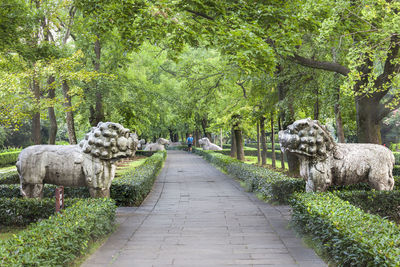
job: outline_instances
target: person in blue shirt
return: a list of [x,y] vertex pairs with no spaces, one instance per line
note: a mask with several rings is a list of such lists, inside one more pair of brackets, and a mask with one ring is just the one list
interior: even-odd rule
[[192,152],[193,138],[191,134],[189,134],[189,137],[187,139],[188,151],[191,152]]

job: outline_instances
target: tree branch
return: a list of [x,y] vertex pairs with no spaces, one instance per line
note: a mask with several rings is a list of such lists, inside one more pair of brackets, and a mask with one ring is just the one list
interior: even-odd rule
[[207,15],[203,13],[194,11],[195,10],[185,9],[185,11],[186,11],[200,17],[210,20],[214,21],[215,20],[214,18]]
[[242,88],[243,92],[244,99],[245,98],[247,98],[246,90],[244,86],[244,81],[242,82],[236,81],[236,84]]
[[303,57],[296,54],[293,56],[291,56],[288,58],[303,66],[319,69],[335,72],[343,75],[346,76],[349,74],[350,70],[346,67],[338,63],[332,62],[319,61]]

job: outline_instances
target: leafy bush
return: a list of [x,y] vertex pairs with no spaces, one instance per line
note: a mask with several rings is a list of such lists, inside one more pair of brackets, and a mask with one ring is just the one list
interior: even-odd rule
[[137,150],[135,155],[139,156],[143,156],[150,157],[154,154],[158,152],[156,151],[151,151]]
[[19,152],[23,149],[19,147],[8,147],[6,148],[0,149],[0,153],[11,152]]
[[138,167],[125,171],[123,175],[113,180],[111,188],[111,198],[113,198],[119,206],[126,206],[139,205],[144,199],[150,191],[158,174],[162,167],[166,156],[166,151],[161,151],[156,153],[152,156],[147,159],[143,164]]
[[395,165],[400,165],[400,152],[393,152],[393,154],[395,158]]
[[229,174],[241,180],[246,182],[249,191],[254,191],[259,193],[266,199],[272,201],[276,201],[280,203],[287,203],[294,192],[303,192],[305,187],[305,182],[301,179],[289,177],[281,173],[257,166],[247,164],[222,154],[209,151],[204,151],[199,149],[195,149],[195,152],[204,157],[208,161],[216,165]]
[[343,200],[331,193],[324,193],[320,194],[310,193],[306,194],[296,194],[291,203],[293,210],[292,218],[295,224],[301,227],[301,231],[314,236],[314,239],[320,241],[325,249],[340,266],[400,266],[400,231],[397,225],[379,216],[366,213],[348,202]]
[[348,201],[352,204],[360,208],[365,212],[375,214],[393,221],[398,222],[400,221],[400,191],[395,190],[393,191],[348,191],[334,192],[334,194],[338,196],[342,199]]
[[89,241],[104,236],[112,231],[115,218],[115,211],[116,207],[114,201],[107,199],[81,199],[61,213],[32,225],[14,237],[4,241],[0,241],[0,266],[64,266],[73,260],[83,252],[87,247]]
[[[244,150],[245,156],[257,156],[257,149],[251,148],[246,148],[246,146]],[[230,155],[230,149],[222,149],[224,150],[215,151],[216,153],[220,153],[226,155]],[[275,153],[277,159],[281,158],[280,157],[281,152],[280,150],[276,150]],[[267,151],[267,157],[271,158],[272,156],[272,151],[268,150],[270,151]]]
[[393,175],[396,176],[400,176],[400,165],[395,165],[393,169]]
[[19,180],[19,176],[17,171],[15,170],[16,171],[11,171],[4,173],[0,173],[0,184],[16,184],[20,182]]
[[11,165],[15,165],[16,162],[18,158],[20,151],[13,151],[15,152],[10,152],[0,153],[0,167],[8,166]]
[[[35,199],[11,198],[0,198],[0,225],[6,226],[4,225],[24,226],[39,220],[45,219],[55,213],[55,198],[45,198],[41,200]],[[76,199],[65,199],[65,207],[70,206],[78,200]]]

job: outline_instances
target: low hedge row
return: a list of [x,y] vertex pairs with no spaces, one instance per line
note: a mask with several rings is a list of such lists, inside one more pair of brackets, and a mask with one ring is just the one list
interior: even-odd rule
[[305,184],[304,180],[296,178],[292,178],[278,172],[252,165],[247,164],[222,154],[209,151],[204,151],[199,149],[195,149],[195,152],[205,158],[206,160],[219,167],[224,171],[233,176],[245,182],[248,190],[258,192],[264,199],[281,203],[288,203],[293,193],[298,192],[303,192],[305,188]]
[[8,152],[0,153],[0,167],[3,167],[11,165],[15,165],[16,162],[18,158],[20,151],[16,151],[12,152]]
[[113,198],[119,206],[130,206],[134,205],[138,206],[144,199],[150,191],[158,174],[162,167],[164,161],[166,157],[166,151],[161,151],[156,153],[152,156],[147,159],[143,164],[135,168],[128,170],[121,176],[113,180],[111,188],[111,198]]
[[[55,213],[55,201],[54,197],[52,198],[45,198],[41,200],[35,199],[11,198],[0,198],[0,225],[7,226],[7,225],[20,226],[25,226],[32,223],[40,220],[45,219]],[[65,199],[65,207],[69,207],[77,201],[77,199]]]
[[395,165],[393,169],[393,175],[396,176],[400,176],[400,165]]
[[293,210],[292,218],[295,224],[300,226],[300,230],[304,233],[310,234],[317,240],[323,244],[323,248],[332,256],[333,260],[341,266],[400,266],[400,230],[396,224],[376,215],[366,213],[359,208],[340,198],[332,193],[323,193],[321,194],[311,193],[305,194],[296,194],[291,202]]
[[104,236],[111,232],[114,226],[116,205],[112,199],[82,199],[78,201],[70,207],[64,210],[62,214],[55,215],[32,225],[12,238],[0,242],[0,266],[64,266],[73,260],[87,249],[88,243],[90,241]]
[[400,152],[393,152],[393,154],[395,158],[395,165],[400,165]]
[[[155,179],[162,166],[166,156],[166,151],[161,151],[146,159],[144,163],[138,167],[127,170],[123,175],[114,179],[111,186],[110,195],[116,202],[118,206],[125,206],[140,205],[151,189]],[[84,187],[65,187],[64,190],[65,198],[86,198],[90,197],[88,188]],[[20,188],[19,184],[1,185],[0,183],[0,197],[12,198],[20,196]],[[54,197],[56,185],[44,184],[43,197],[48,198]]]
[[20,183],[19,178],[18,172],[15,170],[16,171],[11,171],[4,173],[0,173],[0,185],[3,184],[15,184]]
[[360,208],[365,212],[378,215],[382,217],[396,222],[400,222],[400,191],[396,190],[392,191],[377,191],[374,190],[370,191],[337,191],[333,193],[338,196],[342,199],[348,201],[352,204]]
[[151,151],[137,150],[135,154],[135,155],[139,156],[143,156],[150,157],[154,154],[158,152],[156,151]]

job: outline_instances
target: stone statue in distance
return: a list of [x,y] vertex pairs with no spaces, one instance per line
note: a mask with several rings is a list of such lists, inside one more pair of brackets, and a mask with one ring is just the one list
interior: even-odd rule
[[394,186],[394,182],[392,171],[395,160],[392,152],[387,148],[381,145],[373,144],[354,144],[336,143],[326,128],[317,121],[309,119],[302,119],[295,122],[285,130],[279,132],[279,140],[282,152],[288,151],[297,155],[300,160],[300,174],[306,181],[306,191],[325,191],[331,185],[349,185],[364,182],[369,184],[373,189],[380,190],[392,190]]
[[111,183],[115,175],[116,166],[115,164],[118,159],[134,156],[138,143],[136,134],[130,134],[129,129],[125,128],[120,124],[111,122],[100,122],[97,126],[92,129],[78,145],[39,145],[31,146],[21,151],[16,164],[20,179],[21,193],[23,197],[32,198],[42,198],[43,192],[43,185],[46,183],[73,187],[82,186],[88,187],[91,197],[109,197]]

